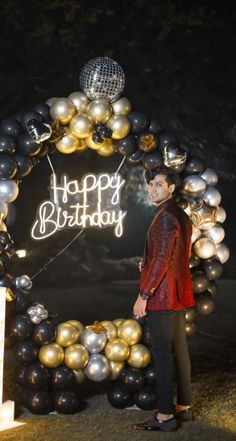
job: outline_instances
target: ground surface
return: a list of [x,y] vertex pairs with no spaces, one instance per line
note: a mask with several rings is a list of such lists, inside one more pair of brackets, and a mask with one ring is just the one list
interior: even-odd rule
[[[68,440],[73,441],[88,441],[92,440],[101,441],[125,441],[157,439],[181,441],[198,440],[228,440],[236,440],[236,352],[235,348],[236,292],[236,282],[231,280],[222,280],[219,284],[215,310],[211,315],[199,317],[197,321],[198,331],[195,336],[189,338],[189,344],[192,363],[192,380],[193,404],[196,420],[192,423],[187,423],[174,434],[160,434],[141,432],[133,432],[130,426],[134,423],[147,420],[153,413],[135,409],[116,410],[109,405],[106,396],[106,385],[102,384],[88,383],[82,386],[82,394],[86,398],[87,408],[73,416],[58,415],[40,416],[33,416],[22,408],[18,408],[18,420],[26,422],[26,425],[0,434],[1,441],[31,441],[35,440],[60,441]],[[46,290],[39,292],[35,289],[35,300],[44,301],[54,312],[56,307],[57,311],[66,319],[76,318],[85,323],[90,323],[94,320],[110,319],[127,316],[130,310],[137,291],[137,282],[121,282],[107,285],[80,287],[73,290]],[[14,394],[13,367],[10,354],[5,361],[9,366],[5,380],[5,392],[6,398],[11,398]]]

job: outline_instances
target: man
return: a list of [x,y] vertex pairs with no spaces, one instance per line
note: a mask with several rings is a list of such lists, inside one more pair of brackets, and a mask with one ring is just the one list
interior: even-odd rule
[[[193,417],[190,405],[191,396],[190,389],[190,372],[191,368],[185,331],[185,309],[195,305],[189,266],[189,259],[191,251],[191,242],[192,226],[188,216],[177,204],[173,196],[175,189],[175,174],[166,168],[147,171],[145,177],[147,182],[149,195],[152,202],[157,205],[157,210],[154,218],[147,232],[144,255],[139,267],[141,272],[140,283],[140,292],[134,306],[133,311],[135,315],[141,317],[147,315],[147,321],[150,332],[152,355],[157,371],[157,382],[159,397],[159,408],[154,418],[146,423],[135,425],[134,429],[173,431],[178,429],[178,419],[185,421],[191,421]],[[177,404],[174,410],[173,399],[173,360],[172,347],[176,356],[177,387]]]

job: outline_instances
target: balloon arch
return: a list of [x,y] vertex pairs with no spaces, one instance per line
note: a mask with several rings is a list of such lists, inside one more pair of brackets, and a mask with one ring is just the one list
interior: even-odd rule
[[72,92],[67,98],[51,98],[46,103],[38,104],[31,111],[3,120],[0,125],[0,213],[1,217],[0,234],[0,285],[7,288],[6,348],[11,343],[18,363],[17,380],[22,387],[22,402],[32,413],[45,414],[53,410],[62,413],[76,413],[82,407],[77,385],[87,378],[93,381],[113,380],[107,396],[113,407],[123,408],[134,403],[142,409],[149,409],[155,406],[157,397],[153,387],[156,381],[149,348],[149,335],[144,321],[136,318],[109,320],[86,327],[76,319],[60,323],[56,316],[49,313],[43,305],[32,301],[30,293],[32,283],[27,274],[16,278],[9,273],[11,259],[14,254],[14,244],[3,221],[7,218],[9,204],[17,198],[20,181],[30,173],[38,159],[57,150],[63,154],[81,152],[88,148],[105,157],[117,152],[125,157],[127,163],[134,167],[140,165],[149,170],[165,166],[175,171],[179,178],[177,201],[190,217],[193,225],[193,250],[190,260],[190,265],[196,301],[196,309],[186,312],[186,332],[190,335],[195,331],[194,318],[196,313],[207,314],[213,310],[216,287],[215,280],[221,276],[224,264],[229,256],[229,250],[222,242],[225,233],[222,225],[226,216],[225,210],[219,206],[222,197],[216,188],[217,176],[213,170],[205,167],[201,158],[192,154],[190,146],[177,140],[174,134],[164,128],[159,120],[149,117],[141,112],[131,111],[131,103],[126,97],[119,98],[124,88],[125,77],[119,64],[108,58],[99,57],[88,62],[81,71],[80,79],[81,91]]

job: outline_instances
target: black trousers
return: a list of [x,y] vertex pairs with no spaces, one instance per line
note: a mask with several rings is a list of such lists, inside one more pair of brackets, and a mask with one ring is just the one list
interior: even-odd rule
[[157,383],[159,399],[159,412],[167,414],[173,413],[173,392],[174,370],[174,363],[176,366],[177,388],[177,403],[181,405],[190,405],[191,397],[191,368],[185,329],[185,310],[178,311],[148,311],[147,317],[147,321],[150,332],[151,346],[153,359],[157,372]]

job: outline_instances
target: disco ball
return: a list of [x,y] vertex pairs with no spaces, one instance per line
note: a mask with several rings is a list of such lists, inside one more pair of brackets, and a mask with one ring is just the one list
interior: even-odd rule
[[117,62],[107,57],[97,57],[90,60],[82,69],[80,76],[80,84],[81,88],[86,95],[92,100],[97,99],[105,99],[109,101],[115,101],[121,94],[124,88],[125,82],[125,76],[121,67]]

